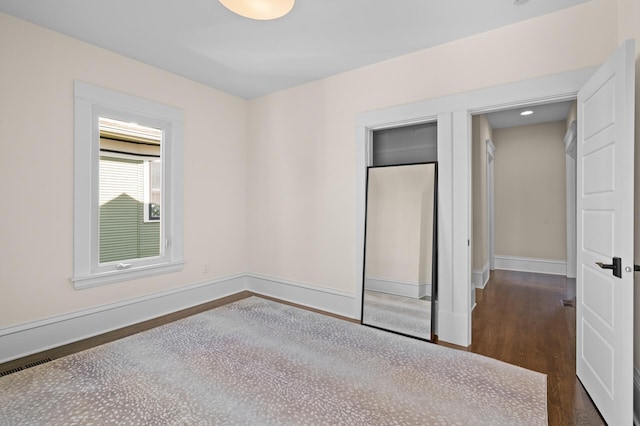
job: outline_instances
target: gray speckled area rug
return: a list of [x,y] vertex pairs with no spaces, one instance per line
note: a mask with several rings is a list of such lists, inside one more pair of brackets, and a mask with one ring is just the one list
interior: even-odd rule
[[415,425],[444,424],[467,425],[547,425],[545,375],[474,354],[442,347],[262,299],[252,297],[110,343],[0,378],[0,425],[141,425],[276,424]]
[[426,339],[431,339],[431,302],[425,300],[406,297],[383,293],[369,290],[365,290],[364,295],[364,299],[363,320],[364,324],[371,325],[413,336],[420,337]]

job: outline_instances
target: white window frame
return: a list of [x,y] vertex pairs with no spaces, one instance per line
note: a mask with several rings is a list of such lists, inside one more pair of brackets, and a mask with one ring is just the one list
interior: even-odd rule
[[[150,211],[149,207],[151,203],[153,190],[152,183],[152,163],[159,161],[156,159],[144,159],[143,165],[144,173],[144,189],[143,187],[144,195],[144,205],[143,209],[144,217],[144,222],[148,223],[153,222],[158,222],[162,219],[162,214],[160,215],[160,219],[152,218],[150,216]],[[160,189],[160,196],[162,200],[162,189]],[[162,209],[162,201],[160,203]],[[162,177],[162,170],[161,172],[161,179]],[[159,160],[160,162],[163,160]]]
[[[74,137],[74,261],[72,281],[76,289],[86,288],[182,270],[184,264],[183,257],[183,140],[184,112],[177,108],[81,82],[74,81],[75,112]],[[100,140],[98,120],[99,115],[162,129],[163,137],[161,148],[162,171],[161,238],[161,256],[115,262],[99,263],[99,156]]]

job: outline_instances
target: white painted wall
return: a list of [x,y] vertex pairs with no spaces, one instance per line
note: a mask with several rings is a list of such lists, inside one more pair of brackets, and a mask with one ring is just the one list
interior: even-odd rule
[[[250,270],[261,274],[313,284],[356,294],[363,270],[355,266],[356,251],[355,186],[354,117],[360,112],[392,106],[600,64],[617,46],[617,3],[607,0],[595,0],[569,9],[321,80],[250,101],[249,170],[249,233],[252,237],[248,261]],[[602,30],[592,31],[597,24]]]
[[[247,101],[0,13],[0,148],[0,197],[3,207],[0,212],[0,328],[181,288],[199,282],[246,271],[246,155]],[[76,291],[71,284],[73,254],[73,80],[79,80],[184,109],[185,119],[184,148],[184,206],[185,266],[182,272]],[[203,273],[204,264],[209,265],[209,273]]]

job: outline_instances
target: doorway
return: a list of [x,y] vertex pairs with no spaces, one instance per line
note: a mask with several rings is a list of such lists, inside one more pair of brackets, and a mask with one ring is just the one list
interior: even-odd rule
[[[594,69],[590,68],[553,75],[455,95],[359,113],[355,119],[356,187],[356,221],[354,270],[362,270],[366,196],[366,169],[371,160],[371,141],[373,132],[380,129],[404,126],[438,120],[437,137],[438,161],[441,172],[439,178],[439,234],[438,251],[441,255],[438,261],[439,280],[438,329],[439,340],[465,347],[471,344],[471,236],[472,225],[471,204],[471,117],[475,114],[492,112],[525,105],[547,103],[574,99],[579,90],[593,74]],[[361,311],[361,277],[356,277],[357,282],[353,308],[356,318]]]
[[524,106],[474,115],[472,119],[472,244],[471,248],[473,285],[471,297],[474,306],[475,288],[485,288],[491,270],[498,269],[559,275],[575,278],[575,133],[577,113],[575,99],[558,102]]
[[[626,42],[600,67],[574,71],[403,105],[358,114],[356,118],[356,221],[355,242],[359,248],[364,238],[364,218],[367,147],[372,129],[425,121],[425,117],[438,116],[438,154],[442,172],[442,187],[447,189],[441,198],[442,236],[439,240],[440,299],[438,316],[440,340],[465,347],[471,345],[471,221],[471,115],[533,104],[540,104],[578,98],[579,109],[586,118],[578,130],[577,151],[577,182],[581,182],[576,204],[579,254],[577,272],[582,296],[577,307],[577,373],[607,417],[629,424],[633,413],[632,388],[633,351],[628,342],[633,341],[632,317],[633,313],[633,238],[627,230],[633,227],[633,187],[628,177],[633,171],[633,90],[628,89],[634,80],[634,44],[632,40]],[[601,307],[614,306],[614,302],[625,308],[605,311]],[[356,269],[361,264],[363,255],[356,250]],[[604,286],[608,289],[607,298],[611,303],[602,304]],[[614,278],[595,267],[613,270]],[[600,233],[601,229],[614,229],[614,233]],[[361,304],[356,297],[355,308]],[[608,320],[609,328],[601,325]],[[586,269],[588,276],[581,275]]]

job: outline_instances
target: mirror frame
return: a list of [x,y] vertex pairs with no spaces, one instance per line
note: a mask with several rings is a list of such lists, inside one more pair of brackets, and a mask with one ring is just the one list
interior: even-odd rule
[[[437,343],[437,314],[438,278],[438,161],[432,161],[430,162],[423,162],[373,166],[367,166],[365,188],[365,209],[364,232],[363,262],[362,269],[362,294],[360,323],[365,326],[424,341],[433,343]],[[366,264],[368,220],[369,182],[369,173],[371,169],[376,169],[388,167],[397,167],[419,165],[427,165],[434,164],[434,176],[433,222],[432,255],[431,279],[432,283],[431,290],[431,306],[430,314],[431,318],[430,335],[430,339],[425,338],[378,326],[365,323],[364,317],[365,303],[365,282]]]

